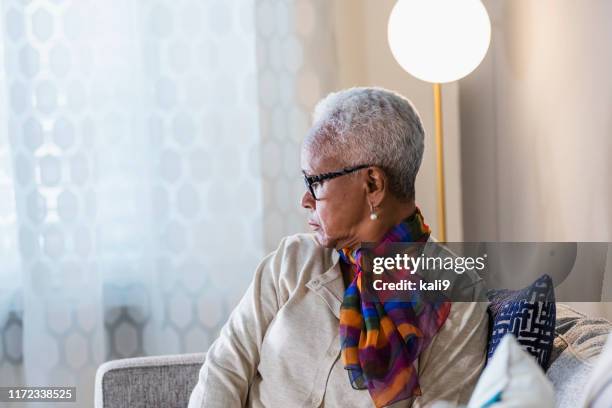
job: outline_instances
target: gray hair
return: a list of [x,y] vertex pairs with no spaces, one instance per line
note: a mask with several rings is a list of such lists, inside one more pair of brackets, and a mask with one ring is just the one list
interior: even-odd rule
[[305,145],[320,154],[340,160],[345,167],[363,164],[377,165],[384,170],[388,178],[390,191],[401,199],[414,199],[415,181],[422,159],[424,148],[424,131],[419,114],[408,99],[394,92],[382,88],[358,87],[329,94],[316,105],[313,115],[313,124],[305,141]]

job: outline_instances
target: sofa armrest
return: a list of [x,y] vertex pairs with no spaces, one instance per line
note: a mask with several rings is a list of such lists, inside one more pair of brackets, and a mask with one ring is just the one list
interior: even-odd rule
[[199,371],[205,359],[205,353],[196,354],[172,355],[115,360],[104,363],[97,369],[95,384],[95,408],[121,408],[125,407],[136,408],[147,408],[186,407],[192,390],[196,385]]

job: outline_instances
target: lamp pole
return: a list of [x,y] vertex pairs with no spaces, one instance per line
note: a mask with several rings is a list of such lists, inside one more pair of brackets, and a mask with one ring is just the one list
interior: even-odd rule
[[394,58],[404,70],[419,79],[433,84],[435,131],[436,153],[436,191],[437,201],[438,239],[443,242],[447,241],[446,230],[445,180],[444,167],[442,101],[441,84],[456,81],[466,76],[478,66],[486,55],[491,40],[491,23],[486,9],[481,0],[398,0],[390,13],[387,30],[388,42]]
[[446,242],[446,217],[445,194],[444,158],[443,139],[442,99],[441,88],[441,83],[433,83],[434,105],[435,133],[437,172],[437,206],[438,228],[439,230],[438,237],[441,242]]

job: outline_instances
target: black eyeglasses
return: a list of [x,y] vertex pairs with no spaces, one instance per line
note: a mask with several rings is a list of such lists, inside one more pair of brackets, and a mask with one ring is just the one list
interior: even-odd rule
[[319,200],[316,194],[319,189],[324,181],[336,178],[356,171],[362,169],[373,166],[369,164],[364,164],[345,168],[339,171],[333,172],[324,173],[317,175],[307,175],[304,172],[304,181],[306,186],[311,194],[315,200]]

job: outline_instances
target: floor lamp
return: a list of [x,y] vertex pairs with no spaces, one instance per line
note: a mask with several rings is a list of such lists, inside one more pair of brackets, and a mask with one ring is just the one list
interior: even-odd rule
[[442,110],[442,97],[441,84],[456,81],[471,73],[482,61],[488,49],[491,35],[491,26],[488,14],[480,0],[398,0],[390,15],[388,25],[388,41],[392,54],[400,66],[410,74],[419,79],[433,84],[435,129],[438,239],[446,243],[446,214]]

